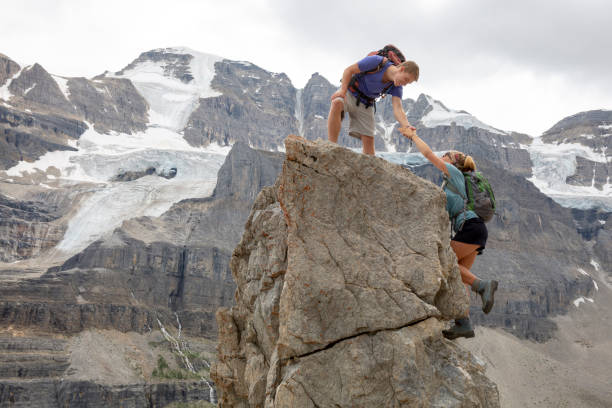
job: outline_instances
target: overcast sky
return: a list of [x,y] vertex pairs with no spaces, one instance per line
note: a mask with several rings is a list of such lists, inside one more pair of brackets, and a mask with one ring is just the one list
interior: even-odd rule
[[106,70],[118,71],[143,52],[160,47],[183,46],[231,59],[249,61],[269,71],[287,73],[296,87],[302,88],[313,73],[318,72],[337,85],[344,68],[372,51],[392,42],[421,67],[420,81],[404,88],[404,97],[416,99],[421,92],[430,95],[453,109],[466,110],[492,126],[537,136],[566,116],[590,109],[612,109],[612,0],[514,0],[415,0],[376,2],[372,1],[294,0],[149,0],[145,1],[127,0],[20,0],[3,2],[0,29],[0,51],[22,65],[38,62],[52,73],[65,76],[94,76]]

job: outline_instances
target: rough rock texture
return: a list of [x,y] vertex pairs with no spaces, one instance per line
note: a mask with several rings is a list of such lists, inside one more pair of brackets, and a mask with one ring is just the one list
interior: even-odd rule
[[115,74],[118,75],[123,75],[125,72],[135,68],[141,63],[152,62],[164,62],[164,75],[170,77],[175,77],[185,83],[188,83],[194,79],[189,65],[194,56],[189,54],[177,53],[169,51],[169,49],[157,49],[141,53],[139,57],[120,71]]
[[609,125],[612,125],[612,110],[595,110],[591,111],[581,112],[563,119],[557,123],[542,135],[543,141],[547,143],[579,143],[590,147],[599,152],[603,151],[604,147],[609,151],[612,147],[612,130]]
[[286,74],[271,73],[252,64],[227,60],[215,63],[215,76],[211,84],[213,88],[223,93],[221,96],[201,99],[198,107],[191,115],[184,132],[186,141],[195,146],[205,146],[214,142],[223,145],[232,144],[238,140],[260,149],[275,150],[282,145],[282,139],[288,134],[297,131],[295,115],[296,91]]
[[12,167],[22,160],[33,161],[47,152],[59,150],[77,150],[65,143],[69,140],[78,138],[87,128],[85,123],[78,120],[53,115],[25,112],[0,105],[0,168],[5,169]]
[[99,79],[90,80],[83,78],[70,78],[67,84],[70,91],[70,100],[74,105],[77,111],[84,120],[94,124],[94,129],[101,133],[107,133],[113,131],[129,134],[138,131],[145,131],[148,120],[148,104],[135,88],[131,81],[124,79],[103,77]]
[[24,107],[37,110],[43,109],[53,113],[66,114],[74,113],[74,108],[70,102],[62,92],[58,84],[48,72],[36,62],[33,66],[27,67],[22,70],[19,76],[13,79],[7,89],[14,95],[11,99],[11,103],[23,104]]
[[0,262],[11,262],[32,257],[47,249],[54,247],[62,238],[66,227],[53,223],[61,216],[61,212],[57,207],[46,205],[41,202],[28,202],[13,200],[0,194]]
[[167,170],[162,169],[158,170],[154,167],[148,167],[144,170],[138,171],[127,171],[121,172],[111,179],[111,181],[120,181],[124,182],[131,181],[144,177],[148,175],[154,175],[154,174],[167,179],[170,179],[175,177],[177,173],[177,169],[173,167],[166,171]]
[[589,160],[579,156],[576,156],[576,170],[574,174],[566,178],[567,184],[586,186],[592,186],[600,190],[603,190],[604,186],[609,185],[609,182],[612,175],[612,162],[610,163],[597,162]]
[[68,349],[68,340],[41,335],[40,337],[26,337],[18,336],[0,336],[0,407],[47,407],[52,408],[68,406],[107,407],[163,407],[172,402],[209,401],[209,390],[207,386],[195,381],[176,381],[172,383],[163,383],[105,384],[96,382],[69,378],[73,370],[71,366],[73,357]]
[[20,67],[17,63],[13,61],[4,54],[0,53],[0,86],[5,84],[9,78],[11,78],[19,71]]
[[287,157],[275,188],[264,188],[258,196],[245,229],[245,233],[232,258],[232,272],[237,284],[236,307],[217,312],[219,328],[219,361],[210,372],[222,392],[221,405],[235,407],[411,406],[429,404],[433,406],[499,406],[496,387],[483,375],[484,369],[469,355],[442,338],[440,318],[460,316],[467,307],[467,299],[449,242],[448,220],[441,191],[409,171],[380,159],[357,154],[333,144],[291,136],[285,140]]

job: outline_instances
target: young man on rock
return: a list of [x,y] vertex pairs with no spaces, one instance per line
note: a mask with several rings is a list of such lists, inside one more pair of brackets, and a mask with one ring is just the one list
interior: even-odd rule
[[341,127],[341,123],[344,117],[344,112],[348,112],[350,118],[349,127],[349,135],[361,140],[364,154],[374,155],[375,115],[375,99],[386,94],[391,94],[394,116],[402,128],[412,128],[403,109],[402,102],[403,86],[418,80],[419,76],[419,67],[414,61],[406,61],[397,66],[386,58],[378,55],[373,55],[366,57],[345,69],[343,74],[341,88],[331,96],[331,105],[328,117],[328,139],[332,142],[337,143]]

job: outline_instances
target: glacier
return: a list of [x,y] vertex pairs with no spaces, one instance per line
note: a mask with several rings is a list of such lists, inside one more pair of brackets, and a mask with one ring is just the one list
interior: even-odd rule
[[[50,188],[87,183],[87,197],[81,202],[68,223],[68,227],[63,239],[55,248],[54,255],[69,256],[78,252],[121,225],[127,219],[142,216],[160,216],[178,201],[189,198],[210,196],[215,186],[218,172],[232,146],[213,145],[203,148],[192,147],[183,139],[181,134],[163,128],[151,127],[144,132],[125,134],[114,132],[103,134],[97,133],[89,123],[89,128],[74,145],[78,151],[56,151],[47,153],[34,162],[21,162],[7,171],[7,175],[19,177],[34,173],[44,173],[52,168],[60,171],[60,177],[46,174]],[[143,171],[150,167],[156,167],[156,173],[167,172],[173,168],[177,170],[175,178],[170,179],[151,175],[127,182],[111,181],[117,174],[128,171]]]
[[176,131],[180,131],[184,129],[191,114],[197,106],[200,98],[205,98],[218,96],[222,94],[214,90],[211,85],[215,72],[214,64],[223,58],[214,55],[202,53],[183,47],[170,48],[154,50],[172,53],[189,55],[193,57],[189,64],[189,69],[193,78],[189,83],[184,83],[178,78],[169,75],[164,72],[166,64],[151,61],[141,62],[134,67],[124,72],[120,75],[106,75],[113,77],[129,79],[149,104],[149,111],[150,125],[163,127]]
[[576,143],[549,144],[542,141],[541,136],[533,139],[531,145],[527,146],[533,165],[533,175],[529,180],[542,192],[550,197],[562,206],[580,209],[601,208],[607,211],[612,211],[612,185],[609,180],[600,190],[593,186],[579,186],[567,184],[566,179],[576,173],[576,157],[579,156],[595,162],[608,163],[610,159],[605,152],[599,153],[586,146]]

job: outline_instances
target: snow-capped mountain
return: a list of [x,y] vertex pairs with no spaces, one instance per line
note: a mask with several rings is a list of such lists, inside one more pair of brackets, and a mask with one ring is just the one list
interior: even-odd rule
[[[207,337],[214,333],[214,309],[231,304],[234,287],[228,265],[254,199],[263,186],[273,184],[282,162],[283,138],[294,132],[308,139],[325,138],[329,98],[337,87],[319,74],[314,74],[303,89],[296,89],[285,74],[274,73],[244,61],[233,61],[177,47],[147,51],[119,72],[107,72],[94,78],[67,78],[46,72],[40,64],[24,67],[0,54],[0,195],[0,279],[4,303],[0,302],[0,320],[8,324],[31,324],[59,333],[97,328],[149,332],[159,312],[188,332]],[[474,310],[474,320],[532,339],[548,340],[556,328],[550,317],[591,304],[597,289],[612,286],[607,272],[612,264],[609,167],[610,121],[606,113],[585,113],[564,119],[539,138],[494,128],[464,111],[451,108],[427,95],[402,101],[409,119],[435,151],[458,149],[473,155],[493,184],[498,198],[498,214],[489,225],[491,234],[487,249],[475,272],[505,280],[498,308],[486,317]],[[422,176],[440,182],[413,147],[397,130],[389,97],[378,102],[376,149],[385,160],[409,165]],[[360,150],[360,143],[342,130],[339,143]],[[570,207],[596,209],[584,210],[563,208],[548,197]]]
[[[5,168],[3,180],[10,185],[28,183],[52,190],[80,183],[91,183],[68,226],[64,238],[56,248],[77,251],[132,216],[159,215],[173,203],[185,198],[209,194],[224,156],[235,141],[242,141],[253,147],[281,151],[284,136],[298,132],[309,139],[325,137],[329,97],[337,87],[316,73],[302,90],[295,89],[286,75],[270,72],[245,61],[234,61],[180,47],[146,51],[118,73],[107,72],[92,79],[63,77],[49,74],[39,64],[23,68],[7,57],[0,55],[0,125],[10,137],[0,141],[3,146],[0,162]],[[539,138],[496,129],[464,111],[451,109],[428,95],[420,95],[416,100],[404,99],[403,104],[409,120],[418,127],[421,135],[437,150],[455,148],[498,163],[516,174],[529,178],[539,189],[564,205],[580,208],[599,207],[612,210],[607,150],[611,119],[605,113],[580,115],[565,119]],[[419,157],[409,152],[411,146],[397,131],[389,97],[378,102],[376,149],[386,158],[399,163],[418,162]],[[347,136],[344,128],[339,143],[358,148],[359,142]],[[145,175],[126,184],[119,175]],[[158,177],[173,170],[174,178]]]

